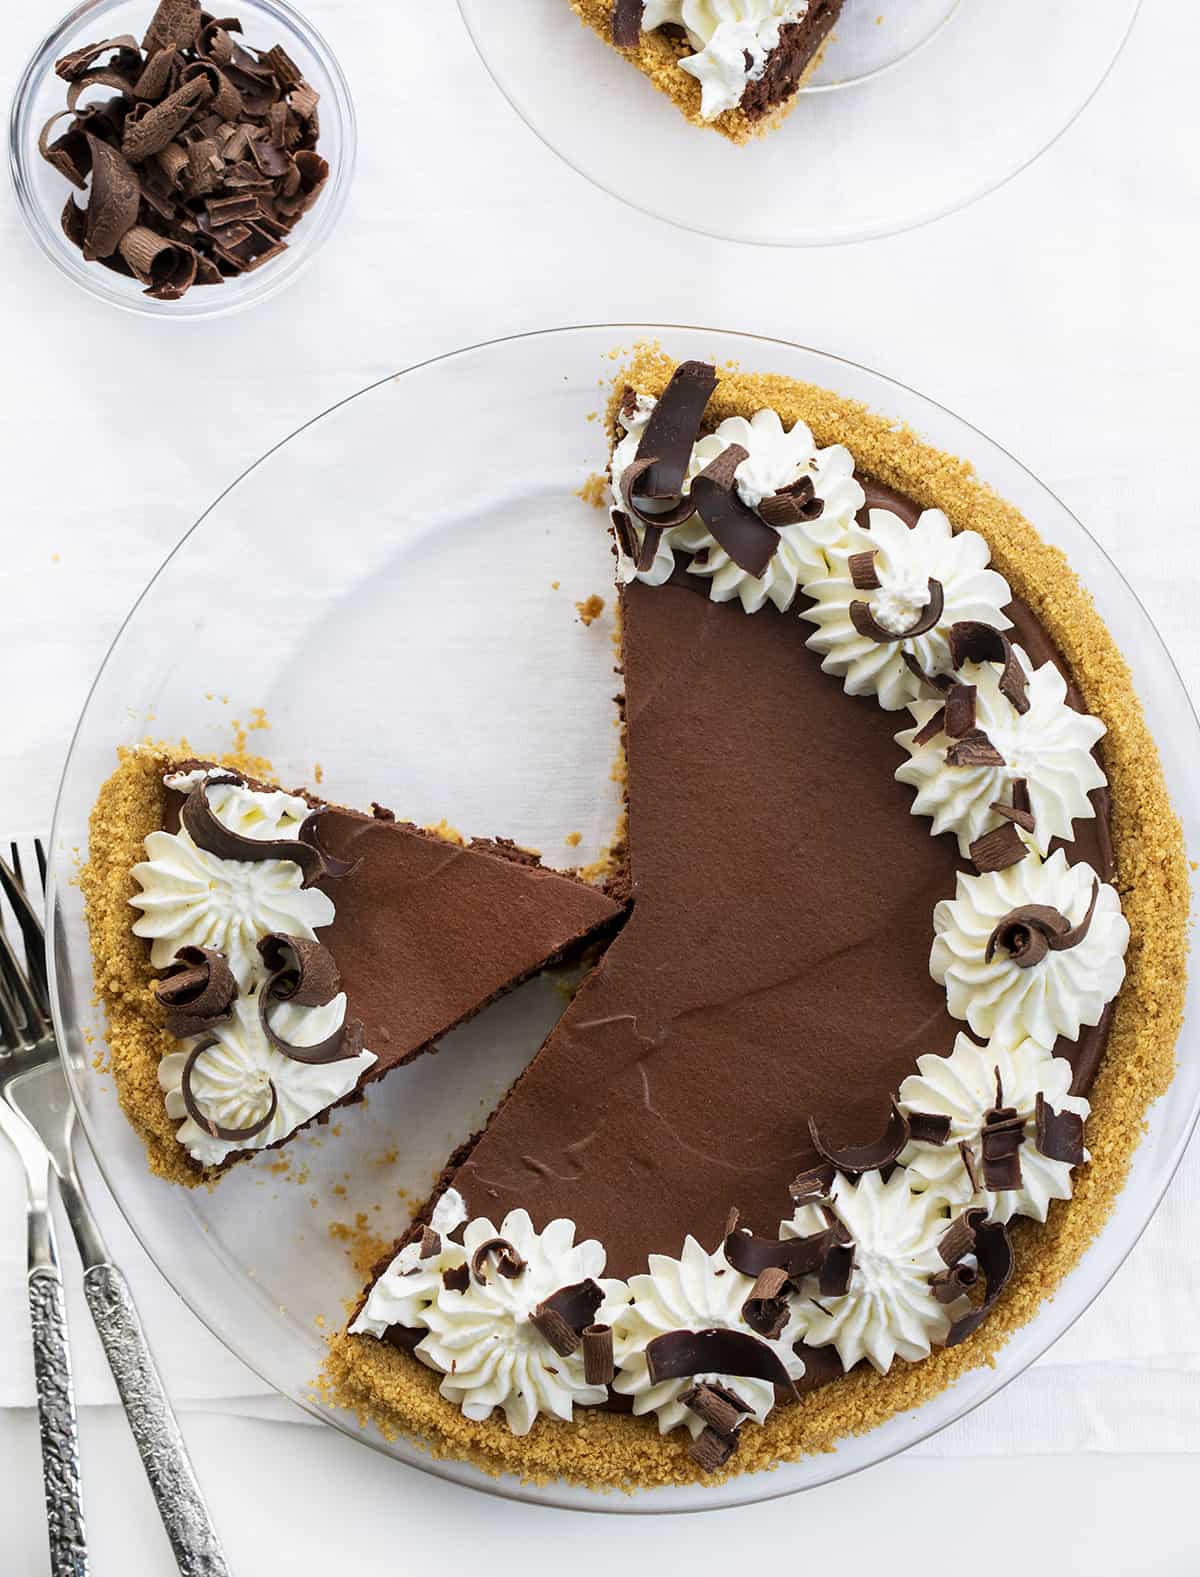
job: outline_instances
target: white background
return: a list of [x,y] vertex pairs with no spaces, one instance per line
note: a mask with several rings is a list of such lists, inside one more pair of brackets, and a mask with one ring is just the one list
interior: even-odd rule
[[[428,355],[497,335],[577,321],[692,321],[794,339],[867,363],[950,406],[1012,451],[1064,499],[1111,553],[1155,619],[1195,695],[1200,679],[1197,591],[1197,162],[1194,85],[1200,72],[1200,12],[1175,0],[1147,0],[1129,47],[1091,108],[1049,154],[1000,193],[935,226],[881,242],[811,253],[759,250],[703,240],[638,215],[582,183],[520,124],[478,64],[451,4],[307,0],[307,11],[340,53],[360,111],[360,165],[345,217],[315,266],[283,296],[245,317],[188,326],[132,318],[90,301],[55,274],[25,236],[10,190],[0,192],[0,287],[4,356],[0,423],[0,836],[45,833],[64,749],[92,676],[131,601],[183,531],[231,478],[305,419],[381,375]],[[1097,1305],[1037,1367],[982,1410],[904,1459],[800,1499],[684,1520],[593,1518],[502,1503],[411,1473],[305,1421],[218,1347],[158,1279],[104,1198],[105,1229],[130,1275],[236,1572],[303,1574],[380,1567],[399,1573],[484,1562],[491,1571],[658,1569],[685,1556],[691,1572],[772,1559],[849,1570],[866,1560],[948,1562],[985,1575],[1020,1563],[1065,1573],[1195,1573],[1200,1559],[1193,1500],[1200,1470],[1200,1253],[1195,1246],[1200,1160],[1194,1149],[1145,1239]],[[24,1303],[22,1192],[14,1160],[0,1150],[0,1571],[7,1577],[45,1570],[44,1528]],[[85,1311],[71,1295],[87,1504],[95,1573],[164,1574],[174,1570]],[[25,0],[6,6],[0,61],[5,97],[58,6]]]

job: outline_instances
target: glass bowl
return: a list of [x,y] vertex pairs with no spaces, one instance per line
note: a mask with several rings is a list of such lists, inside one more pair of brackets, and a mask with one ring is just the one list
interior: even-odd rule
[[457,0],[466,25],[487,69],[519,115],[554,152],[600,188],[648,214],[711,236],[763,244],[801,246],[849,242],[901,231],[951,213],[998,187],[1047,149],[1088,103],[1118,56],[1138,9],[1137,0],[975,0],[954,7],[946,0],[907,0],[887,6],[849,0],[818,71],[781,127],[741,148],[686,121],[672,102],[577,19],[566,0]]
[[[337,1328],[362,1282],[345,1249],[394,1239],[455,1144],[480,1125],[564,1006],[553,982],[537,979],[446,1039],[441,1053],[397,1070],[325,1129],[298,1135],[287,1150],[238,1167],[214,1190],[182,1190],[149,1175],[141,1143],[120,1112],[109,1077],[93,1065],[93,1041],[103,1041],[76,872],[92,803],[119,746],[161,736],[215,753],[256,720],[247,737],[287,783],[318,780],[330,798],[364,805],[374,798],[422,824],[445,818],[468,834],[507,833],[561,865],[591,859],[609,834],[619,805],[610,774],[614,742],[611,558],[603,517],[577,495],[606,459],[599,413],[618,347],[657,338],[674,357],[729,360],[824,385],[917,428],[934,443],[962,456],[1071,557],[1132,666],[1192,848],[1200,848],[1200,735],[1184,688],[1148,617],[1110,561],[1066,508],[1014,459],[948,411],[872,371],[799,346],[703,329],[619,325],[552,331],[484,344],[418,365],[339,404],[272,450],[211,505],[141,596],[98,674],[71,746],[55,816],[48,898],[56,1017],[83,1126],[113,1193],[153,1260],[187,1304],[252,1370],[318,1417],[397,1460],[459,1483],[544,1504],[626,1512],[690,1510],[765,1499],[827,1482],[900,1451],[986,1400],[1044,1351],[1097,1295],[1140,1235],[1174,1172],[1200,1107],[1200,1049],[1186,1027],[1175,1082],[1155,1108],[1116,1211],[1077,1269],[996,1359],[921,1407],[827,1454],[722,1484],[603,1496],[570,1486],[489,1479],[465,1463],[431,1459],[404,1438],[389,1442],[313,1392],[327,1330]],[[574,607],[595,592],[609,602],[589,628]]]
[[343,208],[353,174],[356,151],[356,122],[349,89],[333,51],[320,33],[285,0],[242,0],[227,9],[242,21],[245,41],[258,49],[281,44],[320,95],[320,153],[330,164],[330,178],[314,207],[302,217],[289,238],[287,251],[254,271],[225,280],[221,285],[193,288],[175,302],[147,298],[139,282],[85,259],[62,233],[61,216],[68,197],[77,190],[38,153],[39,132],[50,116],[66,107],[67,84],[54,74],[54,61],[85,44],[126,33],[142,38],[157,0],[83,0],[47,35],[23,72],[10,112],[9,159],[19,206],[34,241],[62,273],[94,297],[130,311],[165,318],[198,319],[241,310],[278,293],[310,262],[334,227]]

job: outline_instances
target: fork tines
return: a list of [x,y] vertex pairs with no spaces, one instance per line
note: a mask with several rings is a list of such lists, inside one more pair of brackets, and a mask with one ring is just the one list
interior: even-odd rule
[[10,843],[11,865],[0,856],[0,891],[6,900],[11,919],[7,919],[5,905],[0,902],[0,1039],[14,1049],[23,1036],[36,1040],[45,1030],[49,1012],[44,932],[35,905],[46,887],[46,856],[41,838],[34,841],[30,872],[37,866],[37,889],[31,899],[19,845],[15,842]]

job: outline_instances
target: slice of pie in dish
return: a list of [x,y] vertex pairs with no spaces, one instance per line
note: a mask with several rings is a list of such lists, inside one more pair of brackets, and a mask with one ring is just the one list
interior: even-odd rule
[[696,125],[712,128],[738,144],[776,127],[795,105],[797,92],[816,69],[842,7],[842,0],[569,0],[581,20],[628,59]]
[[97,806],[85,885],[119,1091],[158,1168],[187,1181],[327,1110],[541,964],[597,938],[606,945],[557,1025],[481,1130],[459,1147],[332,1343],[323,1381],[328,1397],[425,1446],[499,1472],[625,1489],[718,1478],[795,1459],[914,1408],[993,1355],[1072,1268],[1118,1195],[1148,1106],[1169,1084],[1184,988],[1188,879],[1180,832],[1124,661],[1063,556],[965,466],[889,420],[817,387],[667,358],[646,348],[617,377],[608,408],[611,532],[621,616],[627,831],[606,893],[541,869],[504,844],[453,850],[419,833],[192,762],[128,756]]
[[112,1072],[125,1112],[144,1138],[154,1171],[185,1184],[205,1181],[359,1096],[366,1085],[431,1048],[432,1044],[522,981],[611,934],[623,916],[624,903],[574,876],[545,869],[537,856],[505,840],[460,842],[397,821],[378,805],[367,815],[276,788],[225,767],[142,750],[125,754],[93,810],[84,886],[97,983],[107,1009]]

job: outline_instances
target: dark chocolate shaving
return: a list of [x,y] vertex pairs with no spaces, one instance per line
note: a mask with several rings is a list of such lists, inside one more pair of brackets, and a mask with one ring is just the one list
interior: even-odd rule
[[997,1106],[985,1115],[981,1138],[983,1182],[986,1189],[995,1192],[1018,1189],[1021,1185],[1020,1148],[1024,1139],[1024,1121],[1014,1109]]
[[875,569],[875,550],[868,550],[851,555],[848,559],[848,567],[852,584],[856,590],[870,590],[879,589],[881,585]]
[[778,1338],[787,1323],[789,1312],[786,1290],[790,1289],[790,1279],[787,1271],[781,1267],[768,1267],[760,1272],[741,1310],[742,1319],[758,1335],[770,1340]]
[[945,1270],[935,1273],[930,1279],[930,1288],[935,1299],[942,1304],[952,1303],[969,1291],[977,1282],[979,1273],[972,1267],[960,1262]]
[[1004,758],[992,743],[986,733],[978,728],[972,727],[959,737],[954,739],[947,748],[945,758],[948,764],[955,767],[1004,766]]
[[1058,1112],[1051,1107],[1043,1092],[1039,1091],[1036,1100],[1035,1112],[1036,1132],[1035,1141],[1037,1149],[1045,1156],[1073,1167],[1083,1164],[1085,1157],[1084,1139],[1085,1127],[1084,1117],[1067,1110]]
[[944,731],[953,740],[959,740],[976,730],[976,687],[968,684],[956,682],[946,694]]
[[679,364],[649,417],[639,443],[635,459],[654,457],[645,477],[642,496],[653,499],[675,499],[681,496],[688,465],[706,407],[717,382],[715,367],[698,361],[686,361]]
[[816,496],[811,478],[805,475],[762,499],[758,506],[758,513],[766,523],[777,530],[795,524],[812,521],[822,517],[824,502]]
[[538,1303],[529,1317],[531,1323],[555,1353],[564,1357],[573,1354],[581,1345],[582,1335],[572,1327],[559,1311],[545,1302]]
[[985,961],[990,963],[999,948],[1020,968],[1031,968],[1041,962],[1049,951],[1065,951],[1079,944],[1088,935],[1098,900],[1099,882],[1097,877],[1093,882],[1089,904],[1084,916],[1075,926],[1056,908],[1046,905],[1030,905],[1020,906],[1009,912],[992,931],[985,949]]
[[197,1125],[214,1138],[231,1143],[249,1141],[265,1131],[273,1119],[278,1106],[278,1095],[274,1082],[269,1080],[270,1100],[267,1111],[261,1119],[240,1129],[224,1126],[209,1118],[198,1105],[191,1082],[196,1063],[201,1055],[212,1047],[215,1042],[208,1040],[195,1047],[185,1062],[181,1077],[181,1092],[187,1113]]
[[837,1242],[832,1245],[819,1274],[818,1287],[820,1295],[824,1297],[844,1296],[848,1291],[855,1258],[855,1245],[851,1242]]
[[441,1252],[442,1242],[440,1234],[426,1224],[421,1227],[419,1257],[422,1260],[436,1257]]
[[731,444],[693,479],[689,493],[701,517],[716,542],[746,574],[761,579],[779,545],[779,534],[742,501],[736,490],[735,471],[749,453],[741,445]]
[[946,694],[953,685],[954,681],[950,675],[942,674],[929,675],[923,668],[914,654],[906,651],[901,654],[902,660],[912,675],[921,683],[942,694]]
[[799,1174],[788,1186],[789,1195],[797,1205],[817,1202],[827,1197],[836,1175],[836,1167],[824,1162]]
[[808,1125],[813,1145],[821,1157],[840,1172],[854,1174],[881,1169],[895,1162],[909,1138],[909,1123],[893,1097],[887,1128],[881,1137],[868,1143],[832,1148],[822,1138],[815,1117],[810,1116]]
[[818,1270],[825,1259],[832,1241],[831,1232],[825,1231],[792,1239],[773,1239],[757,1236],[745,1230],[736,1230],[724,1240],[723,1249],[726,1260],[732,1268],[756,1281],[768,1270],[781,1269],[788,1279],[795,1281]]
[[645,1349],[651,1383],[709,1373],[763,1379],[794,1393],[793,1383],[778,1355],[764,1342],[750,1334],[726,1328],[711,1328],[698,1331],[678,1330],[654,1338]]
[[682,1393],[679,1399],[681,1403],[703,1420],[705,1424],[723,1435],[733,1436],[742,1420],[751,1410],[737,1394],[729,1388],[714,1382],[702,1382]]
[[947,1347],[958,1345],[980,1327],[991,1311],[1010,1280],[1014,1266],[1014,1258],[1007,1226],[1000,1223],[988,1223],[986,1210],[977,1208],[964,1213],[973,1237],[973,1249],[979,1269],[986,1283],[985,1295],[982,1303],[952,1323],[946,1342]]
[[910,1110],[907,1114],[909,1126],[909,1136],[912,1141],[938,1146],[944,1145],[949,1138],[952,1124],[951,1116]]
[[1000,802],[991,802],[989,809],[1028,833],[1033,834],[1036,829],[1036,820],[1032,811],[1014,804],[1010,805]]
[[941,583],[931,576],[928,581],[929,600],[921,613],[910,627],[899,632],[887,629],[878,623],[867,601],[851,601],[848,610],[850,620],[859,634],[879,644],[898,643],[927,633],[936,627],[944,611],[944,590]]
[[331,953],[322,943],[277,932],[268,933],[259,940],[257,948],[270,977],[265,988],[274,1001],[289,1001],[298,1006],[315,1007],[328,1004],[341,988],[340,975]]
[[582,1334],[584,1373],[585,1382],[589,1385],[609,1385],[615,1376],[614,1342],[611,1327],[603,1324],[594,1324],[585,1328]]
[[644,0],[615,0],[612,11],[612,19],[611,23],[613,44],[620,49],[631,49],[639,46],[641,35],[641,27],[644,10]]
[[974,1250],[974,1230],[968,1218],[968,1213],[964,1213],[955,1219],[940,1239],[938,1245],[938,1253],[947,1267],[952,1268]]
[[977,1166],[973,1150],[969,1141],[964,1140],[959,1143],[959,1151],[961,1160],[971,1186],[972,1194],[982,1191],[982,1179]]
[[136,221],[141,199],[137,176],[119,151],[87,131],[86,136],[90,157],[92,178],[82,252],[85,260],[92,261],[109,256],[116,251],[121,240]]
[[1000,871],[1018,863],[1026,857],[1028,849],[1015,825],[1011,822],[1005,822],[999,827],[975,839],[969,846],[970,857],[980,873]]
[[1007,635],[994,627],[978,621],[961,621],[951,626],[949,641],[952,662],[955,669],[960,669],[967,662],[979,663],[994,662],[1003,666],[998,688],[1018,713],[1023,714],[1029,710],[1026,674]]
[[359,1020],[346,1018],[329,1036],[312,1045],[298,1045],[284,1040],[273,1028],[270,1022],[270,1011],[276,1000],[272,994],[272,981],[268,980],[260,989],[258,995],[259,1020],[265,1037],[272,1048],[290,1060],[312,1066],[352,1060],[361,1054],[363,1047],[363,1026]]
[[442,1284],[448,1290],[462,1293],[466,1292],[470,1284],[470,1268],[464,1263],[458,1266],[446,1268],[442,1273]]
[[940,734],[945,732],[946,722],[946,709],[944,705],[937,709],[923,725],[914,732],[913,739],[914,744],[921,747],[929,743]]
[[526,1263],[509,1241],[498,1236],[487,1240],[479,1245],[471,1257],[470,1268],[473,1277],[479,1284],[486,1284],[488,1263],[494,1256],[496,1272],[508,1279],[515,1279],[526,1269]]
[[544,1302],[546,1307],[554,1309],[576,1333],[580,1333],[593,1322],[603,1300],[603,1292],[597,1283],[590,1277],[579,1282],[565,1286],[552,1293]]
[[189,944],[177,949],[174,961],[154,987],[155,996],[166,1011],[166,1026],[168,1033],[177,1039],[184,1039],[207,1032],[215,1022],[229,1019],[238,990],[237,984],[224,953],[219,950]]
[[705,1472],[717,1471],[727,1463],[737,1449],[737,1436],[725,1434],[707,1425],[689,1448],[689,1456]]
[[627,465],[622,473],[619,491],[623,505],[646,529],[657,532],[645,564],[638,562],[638,569],[650,568],[661,531],[686,522],[696,511],[696,501],[689,495],[681,495],[675,503],[657,511],[644,510],[637,502],[635,491],[640,481],[657,463],[653,457],[635,459]]

